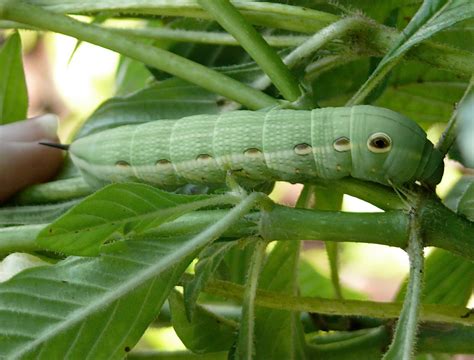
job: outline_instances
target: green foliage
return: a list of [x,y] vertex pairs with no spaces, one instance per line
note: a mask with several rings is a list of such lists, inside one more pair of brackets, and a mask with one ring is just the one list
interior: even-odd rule
[[[112,184],[93,193],[70,163],[56,181],[31,187],[0,209],[0,256],[22,251],[33,254],[52,265],[25,270],[0,285],[0,358],[111,358],[213,359],[236,358],[345,359],[412,358],[415,354],[474,353],[474,321],[465,307],[473,288],[474,237],[472,177],[465,176],[444,199],[448,211],[431,190],[414,184],[408,188],[396,189],[358,180],[323,181],[307,186],[297,205],[314,210],[294,209],[273,204],[263,193],[245,193],[229,174],[227,189],[213,189],[214,195],[189,195],[211,191],[189,184],[177,194],[138,183]],[[473,23],[474,6],[471,0],[313,1],[222,2],[224,11],[213,8],[215,1],[67,1],[63,0],[19,1],[0,0],[0,27],[5,28],[27,27],[61,33],[119,52],[121,59],[116,77],[117,93],[92,114],[75,137],[81,137],[117,126],[203,114],[216,114],[235,109],[267,110],[274,106],[303,109],[317,102],[322,107],[366,103],[389,108],[412,118],[425,128],[454,118],[440,147],[450,147],[459,120],[459,147],[468,153],[472,110],[468,102],[452,117],[453,104],[460,100],[474,71]],[[397,303],[383,304],[367,301],[367,294],[354,292],[339,283],[338,244],[345,241],[376,243],[410,249],[412,275],[396,296]],[[0,117],[2,124],[26,117],[27,102],[19,34],[13,33],[0,50]],[[141,352],[134,347],[149,326],[171,325],[190,352]],[[330,256],[331,280],[320,273],[300,255],[300,240],[325,240]],[[387,211],[380,214],[339,213],[343,193],[359,197]],[[127,28],[118,30],[101,21],[86,24],[69,15],[90,15],[96,19],[130,17],[141,20],[142,33]],[[157,316],[167,298],[171,309],[171,324]],[[166,40],[149,40],[153,29],[170,29]],[[422,244],[439,246],[427,258],[423,269],[421,254]],[[287,43],[293,46],[284,48],[264,44],[261,35]],[[393,328],[403,300],[404,304],[397,330]],[[222,40],[227,29],[238,41]],[[183,42],[183,36],[192,35],[197,42]],[[173,289],[182,285],[185,295]]]
[[0,49],[0,124],[5,124],[26,118],[28,103],[28,96],[23,68],[21,39],[19,34],[16,32],[9,37]]

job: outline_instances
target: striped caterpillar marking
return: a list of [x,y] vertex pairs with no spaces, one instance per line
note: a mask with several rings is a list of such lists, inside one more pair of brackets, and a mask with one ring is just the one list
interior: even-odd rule
[[310,182],[313,178],[336,179],[348,176],[385,184],[403,184],[418,180],[434,186],[440,181],[443,171],[442,156],[426,138],[426,134],[417,124],[403,116],[390,110],[371,106],[315,109],[311,111],[275,110],[268,112],[237,111],[214,115],[197,115],[175,120],[162,120],[136,125],[122,126],[78,139],[71,144],[70,151],[72,159],[90,184],[100,186],[112,182],[139,181],[164,187],[177,186],[188,183],[224,183],[227,170],[256,183],[275,180],[295,182]]

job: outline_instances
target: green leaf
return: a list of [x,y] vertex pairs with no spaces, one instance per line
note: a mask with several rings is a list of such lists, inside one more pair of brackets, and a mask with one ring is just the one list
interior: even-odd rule
[[307,334],[309,344],[308,349],[309,356],[313,359],[330,359],[339,360],[352,359],[356,360],[360,359],[375,360],[381,358],[383,348],[389,339],[389,334],[385,326],[370,328],[347,332],[342,331],[326,333],[323,336],[320,332],[313,334]]
[[208,281],[213,275],[222,261],[224,256],[229,250],[238,244],[235,242],[228,242],[226,243],[215,243],[206,248],[199,256],[199,260],[195,267],[195,276],[193,280],[185,285],[184,290],[184,302],[186,309],[186,316],[189,321],[193,319],[194,313],[196,306],[196,302],[200,293],[203,289]]
[[186,347],[192,351],[198,353],[205,353],[223,351],[228,351],[234,343],[239,324],[217,315],[205,309],[204,307],[197,305],[195,309],[195,314],[191,322],[187,319],[183,297],[178,291],[172,291],[169,297],[169,302],[172,315],[172,324],[177,334]]
[[124,56],[120,56],[119,64],[116,72],[115,79],[116,96],[125,96],[134,92],[139,91],[146,87],[152,76],[150,72],[143,63]]
[[[305,346],[304,336],[300,320],[299,313],[282,310],[263,308],[257,308],[255,312],[255,355],[257,359],[274,359],[278,358],[295,359],[305,359],[305,354],[304,350]],[[291,295],[297,295],[297,270],[300,247],[300,241],[282,241],[277,243],[269,255],[261,274],[259,284],[260,289],[278,292]]]
[[36,355],[38,359],[38,351],[44,354],[45,359],[56,358],[81,357],[90,353],[90,358],[121,358],[128,352],[151,321],[156,317],[163,302],[171,288],[196,254],[204,247],[223,234],[225,230],[250,211],[261,198],[261,194],[251,194],[245,198],[222,218],[197,235],[183,238],[170,237],[145,241],[130,241],[121,243],[120,251],[113,247],[114,252],[105,252],[100,258],[92,259],[70,258],[59,265],[20,274],[0,287],[0,356],[12,358]]
[[174,78],[159,83],[155,83],[148,87],[131,94],[121,97],[113,97],[102,104],[91,116],[83,126],[76,137],[81,137],[110,128],[128,124],[136,124],[163,119],[174,119],[197,114],[215,114],[219,112],[219,107],[217,103],[218,96],[207,91],[201,88],[178,79]]
[[117,232],[124,235],[132,231],[141,232],[149,228],[156,227],[164,222],[172,220],[187,212],[206,206],[228,203],[231,198],[235,201],[236,197],[223,195],[214,197],[199,195],[201,196],[180,195],[165,192],[144,184],[127,183],[129,184],[113,184],[105,187],[84,200],[42,231],[38,237],[38,243],[43,247],[51,250],[73,255],[94,256],[99,254],[101,245]]
[[[325,298],[328,299],[335,298],[335,294],[331,279],[324,275],[316,269],[313,266],[309,261],[304,258],[299,260],[298,281],[300,296]],[[343,286],[342,293],[345,298],[363,300],[367,299],[367,296],[349,288]]]
[[[403,65],[392,70],[391,75],[385,90],[373,105],[389,108],[403,114],[422,125],[428,126],[435,122],[447,122],[452,114],[453,106],[462,96],[469,82],[468,78],[461,78],[454,74],[434,68],[412,61],[405,61]],[[325,91],[316,91],[319,103],[324,106],[342,106],[353,93],[365,81],[364,74],[368,71],[369,63],[365,58],[331,70],[314,80],[314,84],[318,86]]]
[[28,97],[23,67],[21,39],[19,34],[15,31],[8,39],[0,50],[0,125],[9,123],[24,119],[27,117]]
[[474,17],[474,3],[469,0],[425,0],[420,8],[407,26],[400,35],[398,40],[392,47],[384,57],[369,78],[348,103],[350,105],[354,105],[360,103],[380,81],[401,59],[406,52],[421,42],[431,37],[437,33],[461,21]]
[[148,325],[157,315],[169,292],[193,257],[190,253],[180,251],[187,239],[179,238],[165,238],[158,241],[129,242],[125,250],[111,254],[104,254],[99,258],[69,258],[53,266],[36,268],[24,271],[0,286],[0,358],[30,358],[41,359],[82,358],[99,359],[122,358],[136,343]]

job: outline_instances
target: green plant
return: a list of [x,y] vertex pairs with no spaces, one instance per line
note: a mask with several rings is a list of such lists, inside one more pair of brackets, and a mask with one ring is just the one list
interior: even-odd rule
[[[35,254],[53,264],[25,270],[0,286],[0,356],[8,358],[122,358],[175,358],[179,355],[205,359],[224,358],[368,358],[409,359],[417,353],[474,353],[473,317],[466,306],[473,283],[474,238],[472,177],[463,179],[445,200],[449,210],[432,190],[415,184],[400,189],[349,178],[336,181],[318,180],[305,186],[295,209],[275,204],[262,192],[245,192],[233,176],[228,176],[228,187],[185,186],[171,193],[144,184],[128,183],[109,185],[95,192],[69,164],[69,170],[55,181],[26,189],[1,210],[0,253],[5,254],[21,251]],[[458,111],[450,112],[453,101],[468,109],[473,84],[474,52],[471,41],[474,4],[468,0],[425,0],[416,8],[402,0],[376,3],[358,0],[311,6],[313,2],[301,0],[290,6],[276,2],[180,1],[139,0],[67,2],[63,0],[21,1],[0,0],[0,27],[59,32],[118,52],[134,61],[122,62],[122,70],[131,75],[133,67],[146,65],[156,80],[147,86],[147,79],[119,84],[118,95],[102,104],[79,131],[78,137],[121,125],[200,114],[213,114],[242,107],[252,110],[279,107],[301,110],[318,107],[369,104],[386,107],[409,116],[425,128],[435,121],[450,121],[437,147],[445,155],[456,141]],[[338,277],[337,246],[339,241],[376,243],[406,249],[410,258],[410,277],[398,297],[404,304],[345,300]],[[299,295],[298,276],[300,240],[317,238],[327,242],[335,297],[329,299]],[[0,54],[1,121],[13,121],[24,116],[26,104],[18,34],[12,35]],[[168,297],[172,325],[188,349],[202,355],[140,352],[132,350],[148,326],[154,322]],[[340,213],[342,194],[357,196],[387,211],[380,213]],[[241,305],[240,317],[230,318],[203,304],[217,298],[234,299]],[[139,29],[109,28],[103,20],[122,16],[143,18],[147,25]],[[322,317],[332,332],[323,337],[316,321],[308,320],[307,313]],[[423,246],[439,247],[424,264]],[[88,15],[96,21],[86,24],[67,15]],[[185,270],[197,258],[194,276]],[[276,239],[276,246],[267,254],[267,244]],[[462,151],[459,160],[468,165],[470,161]],[[204,52],[214,59],[202,65]],[[13,85],[24,90],[11,97]],[[165,16],[159,27],[155,16]],[[172,289],[176,286],[184,287],[183,294]],[[210,20],[215,19],[232,37]]]

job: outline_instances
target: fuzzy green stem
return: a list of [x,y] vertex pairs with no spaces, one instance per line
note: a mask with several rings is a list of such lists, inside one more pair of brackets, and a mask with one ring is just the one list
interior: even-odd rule
[[469,95],[473,92],[474,82],[474,73],[462,97],[456,106],[446,127],[436,145],[436,148],[444,155],[446,155],[451,147],[454,143],[456,139],[457,134],[458,114],[458,110],[463,103]]
[[198,0],[198,2],[224,29],[232,35],[270,78],[274,84],[286,100],[291,101],[295,101],[302,95],[297,80],[284,64],[276,52],[269,46],[258,32],[246,20],[235,8],[228,0]]
[[[274,292],[262,290],[257,290],[257,295],[255,301],[256,305],[268,308],[291,311],[307,312],[334,315],[355,316],[367,316],[380,319],[394,319],[398,317],[401,309],[401,303],[383,303],[371,301],[327,299],[312,297],[293,296],[279,292]],[[420,316],[420,321],[425,322],[435,322],[468,325],[474,325],[474,320],[472,317],[467,316],[470,310],[461,306],[437,305],[423,304]],[[211,280],[204,289],[207,293],[230,299],[243,300],[244,287],[230,282],[217,280]],[[191,281],[192,275],[184,275],[183,282]]]
[[53,221],[72,207],[79,203],[80,199],[74,199],[69,201],[52,204],[29,205],[23,206],[10,206],[0,207],[0,225],[16,225],[39,224]]
[[120,53],[198,85],[206,89],[234,100],[251,109],[259,109],[278,104],[277,100],[255,89],[211,69],[165,50],[131,40],[126,36],[121,36],[115,32],[92,24],[85,24],[66,16],[46,11],[39,7],[20,2],[12,2],[3,0],[0,4],[2,11],[0,11],[0,18],[11,20],[34,26],[41,29],[53,31],[74,37],[82,41],[86,41]]
[[43,224],[38,225],[14,226],[0,229],[0,254],[6,254],[14,252],[28,252],[30,253],[41,249],[40,248],[35,241],[37,234],[47,225]]
[[407,243],[407,233],[408,221],[406,215],[402,212],[394,211],[382,213],[355,213],[294,209],[276,205],[269,214],[261,215],[261,233],[267,240],[318,240],[344,242],[384,243],[386,245],[405,248]]
[[[201,8],[196,0],[141,0],[111,1],[105,2],[89,0],[71,2],[47,4],[43,8],[59,13],[82,14],[95,14],[105,12],[111,15],[117,14],[134,15],[140,14],[166,16],[190,17],[204,19],[209,19],[210,15]],[[253,24],[296,31],[312,33],[340,18],[336,15],[303,7],[266,2],[250,1],[232,1],[233,5]],[[287,21],[290,17],[294,21]]]
[[249,267],[248,275],[243,298],[243,303],[242,314],[240,323],[239,334],[235,359],[252,359],[254,352],[255,312],[255,300],[258,282],[265,254],[267,242],[261,240],[256,243]]
[[[284,58],[283,62],[290,68],[294,67],[299,63],[316,52],[319,49],[333,40],[341,37],[351,31],[359,29],[367,23],[367,20],[357,17],[353,17],[349,18],[345,18],[335,22],[322,29],[306,41],[300,45]],[[270,79],[266,76],[264,76],[254,82],[253,86],[259,89],[264,89],[269,86]]]
[[387,360],[408,360],[413,357],[415,350],[418,323],[423,287],[424,256],[423,253],[423,243],[420,224],[418,220],[416,212],[413,208],[410,214],[410,230],[408,246],[408,252],[410,263],[410,274],[409,281],[401,313],[396,328],[394,337],[389,349],[382,359]]
[[[232,36],[223,32],[201,31],[184,30],[180,29],[162,28],[125,28],[107,27],[109,29],[128,35],[159,40],[167,40],[179,42],[185,42],[232,46],[240,46],[239,42]],[[269,35],[262,38],[271,46],[276,47],[294,47],[299,45],[308,39],[308,36],[288,35]]]
[[36,204],[56,202],[64,201],[88,195],[92,193],[93,189],[86,183],[82,177],[73,178],[53,181],[46,183],[33,185],[18,193],[11,201],[15,204]]

